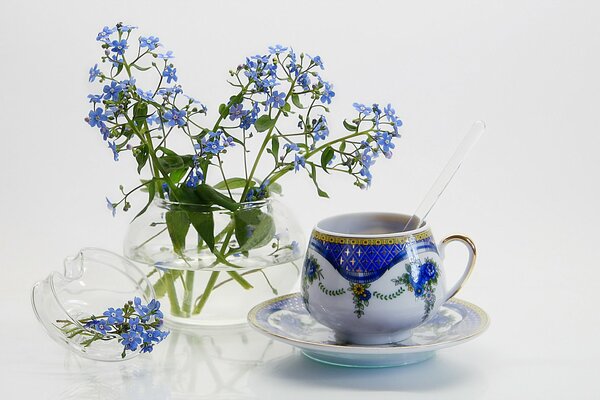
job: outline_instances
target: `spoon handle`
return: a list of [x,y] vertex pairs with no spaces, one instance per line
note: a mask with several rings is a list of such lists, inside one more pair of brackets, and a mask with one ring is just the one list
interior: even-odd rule
[[473,124],[440,174],[429,190],[419,206],[405,225],[404,230],[410,230],[418,228],[423,220],[425,219],[452,179],[469,152],[485,131],[486,127],[484,121],[476,121]]

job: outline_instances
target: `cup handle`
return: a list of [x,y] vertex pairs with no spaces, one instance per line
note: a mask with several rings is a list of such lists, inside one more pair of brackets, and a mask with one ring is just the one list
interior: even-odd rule
[[456,295],[470,275],[474,267],[477,255],[476,247],[473,241],[469,237],[458,234],[454,234],[443,239],[439,247],[439,252],[442,259],[444,258],[446,245],[451,242],[458,241],[464,244],[467,248],[469,255],[467,266],[464,272],[458,281],[448,290],[448,294],[445,301],[447,301]]

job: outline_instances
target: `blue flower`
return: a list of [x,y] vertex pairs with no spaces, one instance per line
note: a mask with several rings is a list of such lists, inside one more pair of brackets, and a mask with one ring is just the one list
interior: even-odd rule
[[419,282],[423,284],[436,277],[435,276],[437,275],[437,271],[435,263],[429,261],[420,266]]
[[109,36],[116,31],[116,28],[110,28],[107,26],[105,26],[102,31],[98,33],[96,40],[98,41],[109,42]]
[[112,46],[111,51],[114,52],[119,55],[123,55],[125,51],[128,47],[127,42],[124,38],[120,40],[113,40],[111,44]]
[[322,140],[326,139],[329,133],[329,129],[326,125],[326,120],[324,116],[323,117],[322,115],[320,120],[317,124],[314,129],[315,141]]
[[284,145],[284,149],[285,149],[288,151],[296,151],[296,152],[300,150],[297,144],[295,143],[287,143]]
[[367,147],[367,148],[363,150],[363,152],[361,156],[361,163],[364,167],[368,168],[374,164],[375,162],[371,154],[372,151],[370,147]]
[[96,64],[91,68],[89,70],[89,82],[93,82],[95,79],[97,77],[101,75],[101,72],[99,68],[98,70],[98,64]]
[[119,93],[123,91],[123,86],[114,81],[112,81],[110,85],[105,85],[103,89],[104,94],[105,92],[104,99],[107,100],[118,101]]
[[210,139],[216,139],[216,140],[220,139],[221,135],[222,135],[222,131],[220,130],[216,130],[218,131],[209,131],[207,134]]
[[111,331],[111,326],[104,320],[96,320],[92,327],[95,330],[104,335],[109,331]]
[[274,46],[269,46],[269,52],[272,54],[278,54],[283,52],[287,50],[288,48],[283,46],[279,44],[278,44]]
[[233,138],[234,137],[228,136],[227,137],[223,137],[222,145],[225,147],[233,147],[235,146],[235,142]]
[[360,113],[364,114],[366,116],[370,114],[371,114],[372,110],[373,109],[363,104],[357,103],[353,103],[353,107]]
[[119,155],[116,146],[116,142],[114,141],[112,142],[108,142],[108,147],[112,150],[113,154],[114,161],[118,161],[119,159]]
[[172,51],[170,50],[165,53],[161,53],[157,54],[157,57],[163,59],[163,60],[167,60],[170,59],[175,58]]
[[115,324],[115,323],[119,324],[124,322],[123,312],[124,311],[120,308],[115,309],[111,307],[106,311],[102,314],[107,317],[108,317],[107,320],[108,324]]
[[203,175],[201,171],[197,168],[194,169],[193,168],[186,182],[186,186],[189,187],[197,187],[201,180],[203,180]]
[[316,259],[313,257],[307,257],[305,263],[305,270],[306,276],[309,282],[312,283],[318,276],[319,270],[319,266]]
[[231,121],[233,121],[237,119],[240,119],[248,112],[243,110],[243,105],[241,104],[237,104],[232,106],[231,105],[229,112],[229,117]]
[[92,103],[100,103],[102,100],[102,95],[97,95],[91,94],[87,96],[89,98],[89,102]]
[[117,25],[118,28],[123,32],[129,32],[133,30],[138,28],[137,26],[127,25]]
[[134,77],[130,77],[132,78],[126,79],[121,81],[120,84],[125,87],[133,87],[135,84],[136,83],[136,79]]
[[133,317],[129,319],[129,329],[130,331],[142,333],[144,330],[143,326],[140,325],[140,318],[136,317]]
[[289,61],[290,61],[288,65],[289,71],[292,73],[296,76],[298,76],[299,72],[299,68],[298,67],[296,53],[290,47],[289,57]]
[[88,115],[88,122],[91,127],[95,126],[100,127],[104,126],[104,122],[107,121],[107,116],[108,115],[104,114],[104,110],[100,107],[99,107],[94,110],[91,110]]
[[314,63],[318,66],[323,70],[324,68],[323,62],[320,56],[317,56],[313,57],[307,54],[308,56],[312,61]]
[[112,212],[112,216],[115,217],[116,213],[116,211],[115,204],[111,202],[108,198],[106,198],[107,206],[108,209]]
[[384,108],[384,113],[387,118],[390,122],[394,122],[396,119],[395,111],[391,104],[387,103],[389,104]]
[[415,296],[418,297],[422,297],[424,293],[424,287],[419,283],[412,283],[413,288]]
[[142,319],[144,322],[144,318],[148,312],[148,307],[142,304],[141,302],[141,298],[135,296],[134,301],[134,307],[136,311],[140,316]]
[[331,104],[331,98],[335,96],[335,92],[333,92],[332,87],[332,85],[327,82],[323,81],[324,89],[322,94],[320,98],[320,101],[325,104]]
[[152,299],[148,304],[147,308],[148,310],[148,314],[153,315],[157,318],[161,319],[163,318],[163,314],[160,310],[160,303],[157,299]]
[[311,83],[308,74],[304,73],[298,77],[297,82],[302,86],[304,90],[308,90],[310,89],[310,85]]
[[148,37],[140,37],[139,39],[141,48],[148,48],[149,50],[153,50],[157,48],[159,45],[159,37],[150,36]]
[[125,332],[127,333],[121,333],[122,343],[126,350],[136,351],[137,347],[142,343],[142,338],[141,338],[139,333],[137,332]]
[[206,152],[211,153],[216,155],[220,153],[223,149],[224,151],[224,146],[221,145],[218,140],[213,140],[206,142],[203,149]]
[[273,91],[273,95],[269,97],[266,102],[266,106],[271,105],[276,108],[280,108],[284,106],[285,104],[285,100],[286,94],[282,92],[277,91]]
[[295,158],[293,163],[294,165],[294,170],[295,172],[299,171],[300,167],[305,167],[305,158],[302,156],[297,155],[299,154],[295,154]]
[[240,128],[245,129],[243,130],[248,129],[255,123],[257,118],[260,111],[260,108],[259,108],[257,103],[254,103],[253,106],[252,110],[251,110],[245,114],[240,123]]
[[153,342],[160,342],[161,334],[162,333],[158,330],[154,330],[150,329],[142,333],[143,342],[146,343],[150,344]]
[[184,110],[180,110],[174,109],[167,111],[164,115],[164,117],[168,126],[183,126],[186,124],[185,119],[186,115],[186,111]]
[[149,125],[156,124],[160,124],[163,122],[158,114],[159,113],[154,113],[146,118],[146,120]]
[[147,101],[153,101],[153,97],[154,93],[150,90],[149,90],[145,92],[141,89],[138,88],[136,91],[137,94],[143,99]]
[[176,71],[178,70],[171,65],[167,65],[164,70],[162,74],[162,76],[167,78],[167,83],[171,83],[172,80],[177,82],[178,78],[176,75]]
[[391,149],[395,148],[395,144],[393,143],[392,142],[392,135],[386,132],[379,132],[376,137],[377,141],[378,144],[385,154],[391,151]]
[[146,344],[143,344],[141,349],[141,353],[148,353],[152,352],[153,348],[153,345],[145,343]]
[[106,141],[110,135],[110,130],[104,125],[103,124],[100,128],[100,132],[102,135],[104,141]]

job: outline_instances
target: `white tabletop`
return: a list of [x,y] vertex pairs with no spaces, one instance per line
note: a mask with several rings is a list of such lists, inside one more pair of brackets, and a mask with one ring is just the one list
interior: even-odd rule
[[[99,2],[26,0],[0,2],[0,55],[0,114],[2,121],[0,168],[0,383],[2,398],[11,399],[325,399],[431,398],[435,399],[598,398],[600,316],[596,310],[600,277],[597,255],[600,194],[598,114],[600,109],[600,6],[594,2],[560,1],[447,2],[355,1],[254,2],[240,1],[165,2],[161,1]],[[484,119],[489,128],[428,219],[438,240],[456,231],[471,236],[479,248],[478,266],[459,297],[481,306],[492,317],[489,330],[474,341],[438,352],[435,358],[413,366],[375,370],[340,368],[312,362],[285,344],[275,343],[247,329],[174,334],[151,354],[120,363],[91,362],[70,354],[49,339],[31,312],[29,289],[36,281],[61,268],[61,259],[88,245],[118,251],[132,215],[119,212],[114,220],[105,206],[104,196],[117,197],[119,184],[136,185],[135,162],[126,156],[116,164],[102,139],[82,121],[88,112],[87,94],[98,89],[87,82],[87,71],[102,54],[94,38],[102,26],[121,21],[140,26],[141,33],[159,35],[166,48],[175,51],[179,78],[187,93],[208,103],[210,118],[230,93],[225,81],[228,69],[269,45],[282,43],[325,59],[324,76],[335,84],[336,95],[328,121],[337,127],[352,111],[352,102],[392,102],[405,123],[393,160],[379,159],[373,169],[374,181],[370,191],[360,191],[345,177],[324,176],[322,182],[332,199],[319,199],[304,172],[283,179],[285,202],[308,233],[317,220],[336,213],[367,210],[412,211],[471,124],[475,119]],[[458,276],[463,255],[457,248],[450,248],[446,265],[449,278]],[[132,206],[137,210],[144,200],[139,198]]]

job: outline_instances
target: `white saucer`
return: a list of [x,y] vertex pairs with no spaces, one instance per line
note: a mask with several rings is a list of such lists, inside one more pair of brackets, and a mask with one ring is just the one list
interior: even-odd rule
[[484,332],[489,324],[489,318],[481,308],[463,300],[453,299],[444,304],[433,319],[413,330],[412,337],[402,342],[379,345],[357,345],[337,342],[333,330],[320,324],[312,318],[306,309],[300,292],[268,300],[254,307],[248,315],[248,321],[253,328],[264,335],[299,348],[307,357],[320,362],[349,367],[388,367],[404,365],[420,362],[432,357],[435,351],[460,344],[472,339]]

